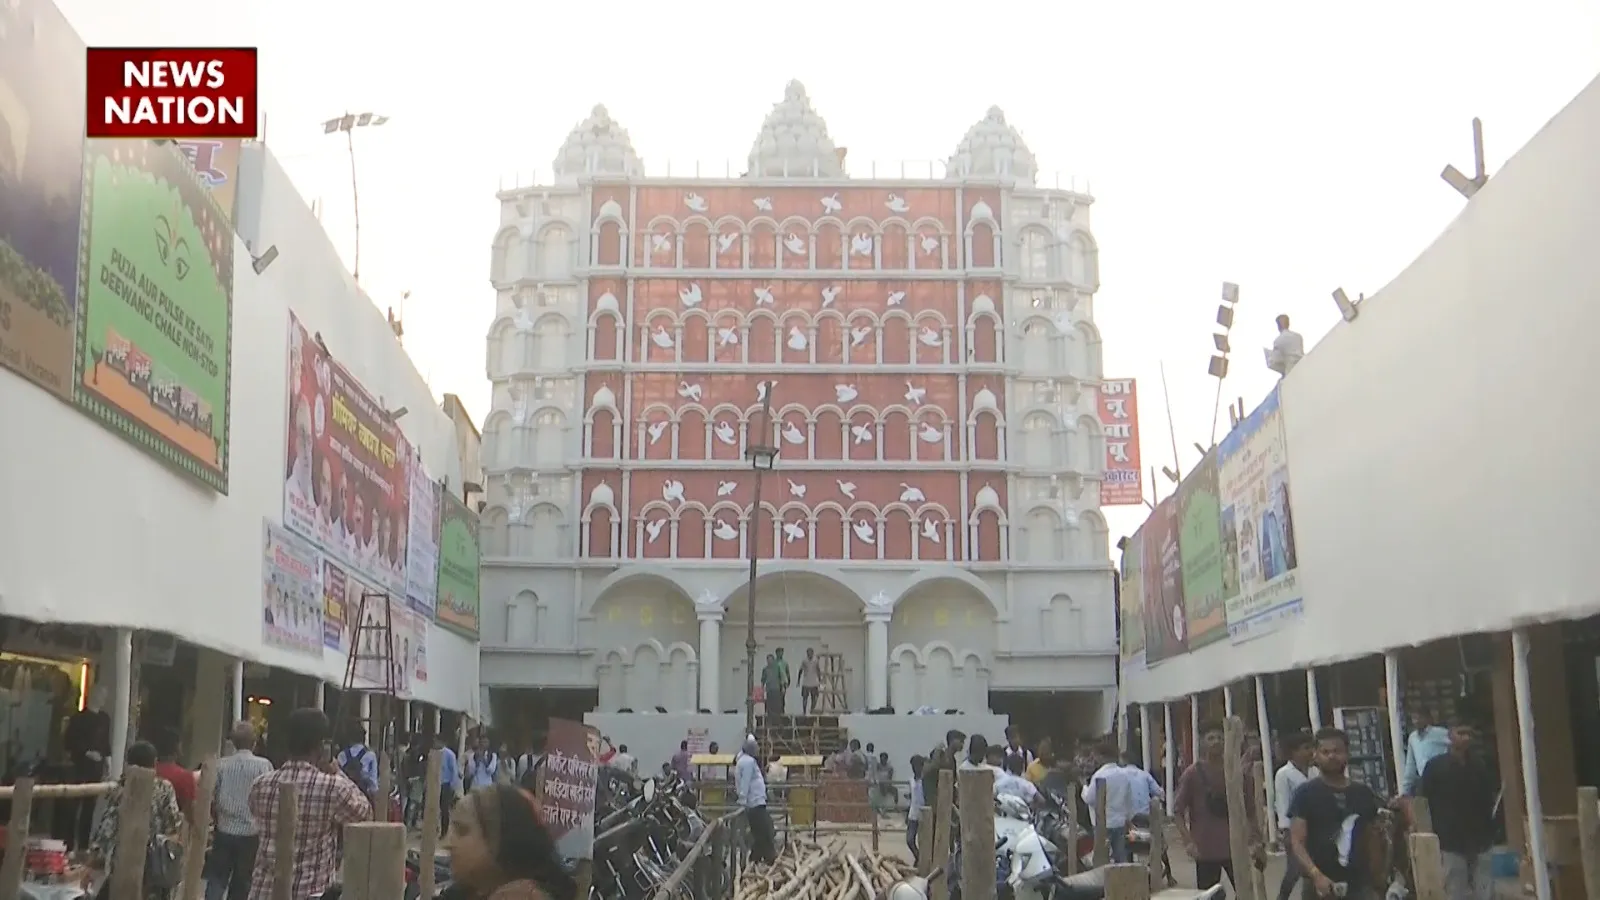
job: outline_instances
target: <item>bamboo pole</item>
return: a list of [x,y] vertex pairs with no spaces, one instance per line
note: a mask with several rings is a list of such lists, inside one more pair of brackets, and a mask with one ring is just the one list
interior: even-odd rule
[[[117,781],[67,784],[35,784],[30,791],[34,801],[46,800],[98,798],[107,794],[117,786]],[[12,786],[2,786],[0,790],[0,801],[11,800],[14,796],[16,788]]]
[[[944,768],[939,774],[935,809],[932,864],[935,869],[947,870],[951,845],[951,825],[954,793],[954,772]],[[943,876],[935,877],[930,876],[931,900],[949,900],[948,878]]]
[[1077,817],[1077,802],[1082,790],[1078,783],[1074,782],[1069,785],[1069,793],[1067,798],[1068,842],[1070,848],[1067,854],[1067,871],[1069,876],[1078,874],[1081,867],[1081,854],[1079,848],[1081,833]]
[[994,772],[988,769],[959,771],[960,825],[962,853],[961,868],[962,900],[995,900],[996,874],[994,812]]
[[271,900],[295,900],[292,892],[294,877],[295,847],[295,828],[298,821],[299,803],[297,786],[289,782],[279,782],[277,812],[273,839],[276,853],[271,894]]
[[1238,716],[1228,716],[1224,722],[1224,765],[1231,857],[1237,881],[1234,886],[1237,900],[1262,900],[1254,896],[1255,888],[1248,822],[1250,801],[1246,791],[1242,757],[1245,726]]
[[1430,833],[1413,833],[1408,836],[1408,845],[1411,857],[1412,877],[1416,900],[1448,900],[1444,882],[1441,853],[1437,836]]
[[435,886],[435,869],[433,861],[436,854],[442,813],[441,806],[443,799],[441,777],[443,751],[436,748],[429,752],[424,788],[422,833],[420,847],[420,864],[419,884],[421,897],[433,898]]
[[1151,900],[1151,885],[1145,875],[1145,867],[1137,864],[1117,864],[1108,866],[1105,871],[1105,884],[1104,895],[1107,900]]
[[1582,863],[1587,900],[1600,900],[1600,790],[1589,785],[1577,789],[1577,819],[1580,843],[1580,856]]
[[6,852],[0,868],[0,897],[19,897],[23,878],[27,839],[30,832],[33,780],[30,776],[17,779],[6,836]]
[[181,900],[200,900],[204,891],[203,869],[205,860],[205,850],[211,825],[211,810],[218,774],[219,757],[211,756],[204,762],[193,808],[190,813],[186,837]]
[[154,798],[155,774],[153,770],[129,765],[125,770],[118,811],[118,837],[109,874],[109,900],[143,900],[143,880],[147,847],[151,837],[151,810]]
[[367,822],[346,825],[344,836],[343,894],[347,900],[392,900],[402,896],[405,888],[404,863],[406,848],[405,829],[402,824]]
[[1093,824],[1094,828],[1093,865],[1097,868],[1107,865],[1111,861],[1108,829],[1106,824],[1107,814],[1107,794],[1105,779],[1095,779],[1094,784],[1095,795],[1094,818]]

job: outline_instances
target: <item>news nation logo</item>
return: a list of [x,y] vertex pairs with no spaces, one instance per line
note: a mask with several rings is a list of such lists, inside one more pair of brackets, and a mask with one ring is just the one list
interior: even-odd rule
[[91,138],[151,138],[155,139],[256,138],[258,125],[256,48],[89,48],[87,59],[87,135]]

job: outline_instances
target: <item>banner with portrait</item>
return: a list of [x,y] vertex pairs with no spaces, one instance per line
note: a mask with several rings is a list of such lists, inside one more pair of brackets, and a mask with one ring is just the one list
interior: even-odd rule
[[1301,617],[1305,595],[1299,587],[1285,435],[1279,393],[1276,388],[1219,445],[1219,490],[1221,506],[1221,537],[1225,566],[1232,566],[1236,592],[1226,600],[1227,630],[1235,644],[1277,630],[1284,623]]
[[414,693],[416,685],[427,680],[426,664],[427,621],[400,600],[390,600],[391,627],[393,636],[393,659],[395,667],[395,687],[401,697],[411,697]]
[[439,503],[440,485],[429,477],[418,452],[409,454],[408,479],[410,492],[409,537],[406,553],[406,578],[405,595],[410,607],[430,621],[436,616],[440,530]]
[[325,634],[321,556],[308,542],[269,522],[264,522],[263,622],[263,641],[268,645],[318,656],[322,656]]
[[597,730],[577,722],[552,718],[548,721],[545,757],[536,780],[536,794],[543,808],[547,825],[556,841],[557,854],[568,859],[590,859],[593,851],[595,799],[597,785],[600,736]]
[[169,144],[140,140],[90,140],[85,151],[75,401],[79,407],[141,448],[224,494],[228,488],[234,233],[230,222],[179,151]]
[[410,528],[410,447],[390,413],[329,352],[291,312],[289,332],[288,421],[284,490],[284,525],[343,564],[344,568],[399,596],[405,596],[408,535]]
[[1187,651],[1187,621],[1185,612],[1177,515],[1178,511],[1177,497],[1173,496],[1161,501],[1142,528],[1143,590],[1146,663],[1152,665]]

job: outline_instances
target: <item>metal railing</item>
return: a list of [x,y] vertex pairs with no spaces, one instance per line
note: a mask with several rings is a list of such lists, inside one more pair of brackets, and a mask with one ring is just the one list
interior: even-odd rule
[[672,874],[656,891],[653,900],[708,900],[731,897],[740,872],[748,862],[750,845],[748,824],[743,810],[739,809],[712,821]]

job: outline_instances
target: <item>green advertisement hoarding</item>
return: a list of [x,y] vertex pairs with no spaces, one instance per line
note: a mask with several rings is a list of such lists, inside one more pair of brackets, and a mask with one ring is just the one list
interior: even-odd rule
[[222,492],[227,493],[234,234],[230,221],[179,149],[170,143],[125,140],[91,140],[86,147],[84,163],[84,207],[79,267],[81,312],[78,318],[75,399],[85,411],[150,453]]
[[1220,533],[1220,510],[1217,453],[1213,451],[1205,456],[1199,465],[1180,485],[1177,492],[1179,537],[1178,541],[1189,648],[1193,650],[1227,636],[1225,612],[1225,574]]
[[442,493],[436,619],[441,626],[475,639],[479,637],[480,623],[479,576],[479,525],[477,515],[447,490]]

